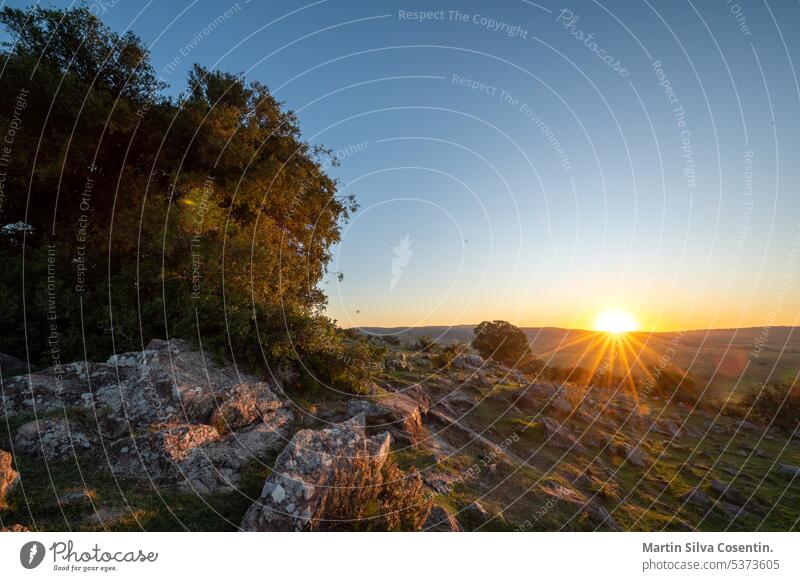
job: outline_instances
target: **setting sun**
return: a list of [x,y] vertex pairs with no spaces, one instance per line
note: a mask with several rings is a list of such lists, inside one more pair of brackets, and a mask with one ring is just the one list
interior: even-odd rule
[[606,332],[616,334],[631,332],[637,330],[639,326],[637,322],[628,312],[617,310],[611,311],[603,311],[597,318],[594,326],[596,331]]

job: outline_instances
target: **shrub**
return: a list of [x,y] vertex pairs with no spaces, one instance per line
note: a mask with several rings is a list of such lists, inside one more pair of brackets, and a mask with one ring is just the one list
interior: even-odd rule
[[435,340],[431,337],[427,335],[421,335],[417,340],[414,346],[415,349],[421,352],[429,352],[433,350],[437,344]]
[[800,425],[800,397],[789,383],[774,382],[762,388],[754,388],[744,395],[738,407],[745,414],[750,411],[749,417],[765,424],[771,424],[778,429],[793,435]]
[[691,405],[698,404],[700,396],[695,378],[688,372],[683,371],[672,365],[661,367],[652,365],[647,368],[647,375],[644,380],[641,391],[666,398],[676,402],[681,402]]
[[416,531],[421,529],[430,512],[431,504],[419,473],[412,467],[408,473],[403,473],[391,458],[386,461],[380,470],[376,470],[373,463],[366,458],[359,457],[352,460],[352,470],[341,474],[337,480],[337,487],[332,489],[326,507],[326,514],[319,526],[319,530],[336,531]]
[[368,394],[368,380],[381,370],[386,349],[373,344],[362,335],[358,335],[356,339],[346,332],[338,329],[328,320],[326,333],[314,335],[318,340],[310,343],[306,342],[299,345],[297,350],[289,356],[301,371],[301,384],[305,393],[309,395],[314,394],[318,399],[325,389],[356,394]]
[[519,328],[505,321],[485,321],[479,324],[473,331],[475,336],[470,344],[486,359],[490,358],[502,363],[512,365],[517,363],[528,350],[529,346],[525,333]]
[[517,365],[517,369],[522,372],[533,377],[537,377],[541,375],[545,369],[545,363],[540,359],[532,355],[523,358],[522,362]]
[[441,352],[436,354],[433,359],[434,366],[441,369],[444,369],[450,366],[454,358],[458,355],[464,353],[467,347],[465,343],[458,341],[457,342],[447,345],[442,348]]

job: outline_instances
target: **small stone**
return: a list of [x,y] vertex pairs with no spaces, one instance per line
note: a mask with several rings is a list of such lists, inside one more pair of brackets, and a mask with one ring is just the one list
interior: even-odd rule
[[286,494],[285,490],[282,486],[278,484],[272,491],[271,495],[274,502],[281,502],[285,498]]

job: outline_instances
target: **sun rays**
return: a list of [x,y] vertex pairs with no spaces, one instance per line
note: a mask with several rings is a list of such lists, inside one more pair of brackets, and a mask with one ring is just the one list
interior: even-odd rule
[[547,351],[538,355],[551,365],[560,352],[568,350],[573,352],[578,351],[566,380],[589,389],[593,387],[607,389],[613,392],[629,394],[633,398],[639,399],[641,386],[646,385],[653,375],[652,367],[658,364],[664,354],[648,345],[648,334],[628,331],[573,331],[555,346]]
[[636,331],[640,326],[633,316],[626,312],[621,310],[607,310],[599,314],[594,325],[595,330],[619,335],[620,334]]

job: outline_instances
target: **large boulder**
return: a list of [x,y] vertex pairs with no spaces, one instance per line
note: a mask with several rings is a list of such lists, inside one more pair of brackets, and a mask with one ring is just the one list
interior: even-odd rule
[[395,440],[404,445],[418,445],[423,432],[422,419],[428,410],[429,402],[428,398],[414,397],[420,395],[413,393],[392,393],[379,396],[372,400],[357,399],[349,401],[347,405],[347,412],[351,417],[363,412],[368,425],[387,430],[391,433]]
[[291,411],[281,409],[272,414],[268,419],[226,435],[221,434],[215,427],[203,424],[171,424],[155,427],[135,437],[122,438],[113,442],[109,448],[110,468],[117,475],[150,479],[165,484],[172,484],[198,494],[209,494],[233,491],[239,486],[243,469],[251,462],[261,460],[270,450],[277,450],[285,446],[292,417]]
[[[115,371],[119,374],[119,381],[106,382],[96,387],[91,401],[85,403],[97,407],[109,406],[117,417],[123,417],[135,426],[143,426],[168,422],[174,420],[191,423],[209,423],[213,414],[232,397],[239,398],[248,391],[261,392],[262,386],[255,378],[239,372],[236,368],[216,364],[209,355],[196,351],[192,351],[184,341],[173,339],[169,341],[153,340],[144,351],[113,355],[104,366]],[[222,412],[223,419],[230,413],[236,414],[228,410]],[[254,421],[257,414],[250,414]]]
[[380,472],[388,457],[391,440],[389,432],[371,437],[366,437],[364,416],[360,415],[324,430],[302,430],[296,433],[278,458],[257,502],[246,512],[241,525],[242,529],[252,531],[302,531],[317,530],[330,520],[338,500],[336,495],[354,495],[377,483],[370,479]]
[[480,355],[474,354],[459,354],[454,357],[451,363],[451,366],[456,369],[479,369],[485,365],[485,361]]
[[282,406],[281,402],[266,382],[251,382],[249,383],[238,383],[229,389],[220,393],[218,397],[220,401],[210,418],[210,424],[225,432],[231,432],[242,428],[273,414]]
[[116,476],[138,477],[160,482],[179,481],[182,473],[181,466],[200,446],[220,439],[220,434],[216,429],[207,425],[184,424],[186,425],[167,425],[152,429],[138,436],[119,439],[110,446],[111,468]]
[[14,469],[12,463],[12,455],[4,450],[0,450],[0,508],[5,508],[7,496],[12,493],[19,479],[19,475]]
[[98,364],[78,362],[62,366],[48,368],[29,375],[22,375],[4,380],[3,399],[4,412],[9,415],[24,413],[44,414],[68,407],[82,405],[82,394],[86,393],[89,398],[88,376]]

